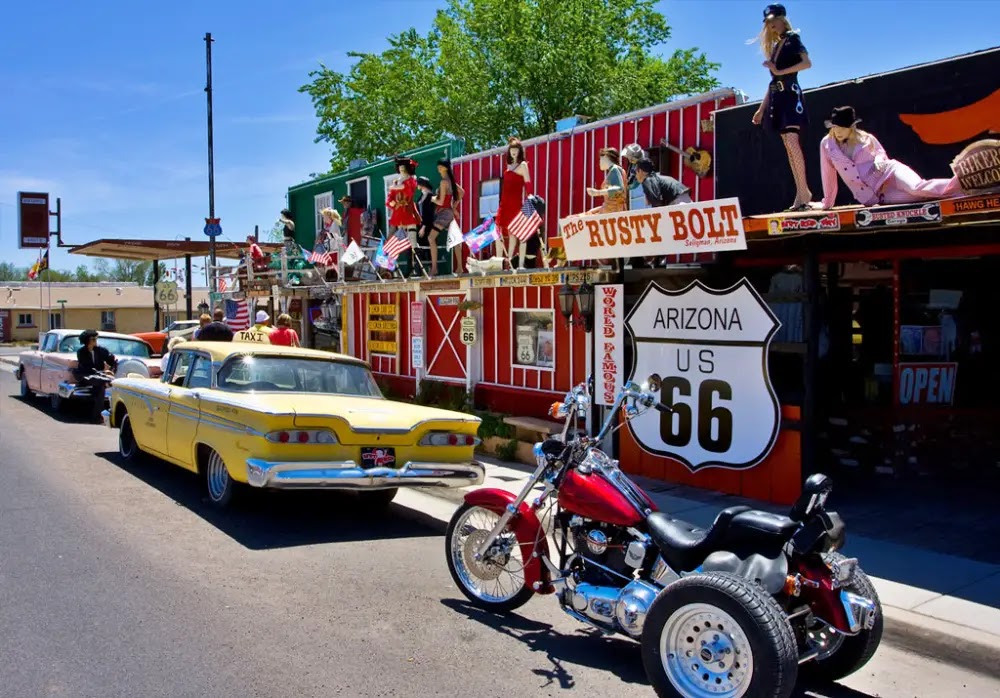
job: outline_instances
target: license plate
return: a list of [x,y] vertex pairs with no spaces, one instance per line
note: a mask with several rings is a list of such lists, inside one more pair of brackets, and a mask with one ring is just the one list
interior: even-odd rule
[[395,449],[392,447],[361,447],[361,467],[367,469],[381,467],[396,468],[396,460]]

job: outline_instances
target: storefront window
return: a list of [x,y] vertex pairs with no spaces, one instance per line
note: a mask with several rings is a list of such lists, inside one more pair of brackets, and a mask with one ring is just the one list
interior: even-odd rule
[[555,347],[554,310],[512,310],[514,349],[514,366],[550,369],[554,368]]

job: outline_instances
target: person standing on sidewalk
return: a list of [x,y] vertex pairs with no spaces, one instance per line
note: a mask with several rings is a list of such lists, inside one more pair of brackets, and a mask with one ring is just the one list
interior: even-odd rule
[[269,338],[272,345],[299,347],[300,343],[297,333],[292,327],[292,318],[288,313],[282,313],[277,320],[277,326],[270,333]]

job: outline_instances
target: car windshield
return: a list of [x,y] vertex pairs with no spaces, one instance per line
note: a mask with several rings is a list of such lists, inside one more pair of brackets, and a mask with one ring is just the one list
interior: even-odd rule
[[[102,337],[98,336],[98,345],[103,347],[116,357],[131,356],[129,357],[151,358],[150,347],[144,341],[121,338]],[[69,336],[62,339],[57,350],[62,353],[76,353],[82,346],[78,336]]]
[[333,394],[366,397],[383,397],[367,366],[343,361],[282,356],[250,355],[231,358],[220,368],[218,376],[218,388],[233,392],[248,392],[255,391]]

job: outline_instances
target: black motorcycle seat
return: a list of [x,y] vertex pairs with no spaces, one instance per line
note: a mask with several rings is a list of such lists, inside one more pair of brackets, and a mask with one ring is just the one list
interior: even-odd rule
[[733,506],[720,511],[709,529],[700,528],[662,512],[653,512],[646,519],[649,535],[660,550],[667,564],[676,571],[689,571],[695,568],[714,550],[734,517],[751,509],[746,506]]
[[789,518],[744,506],[734,506],[720,511],[712,525],[706,530],[660,512],[654,512],[647,517],[647,527],[652,540],[657,545],[667,564],[676,571],[686,572],[695,569],[713,552],[728,549],[736,551],[746,546],[773,544],[779,547],[789,540],[800,525]]

